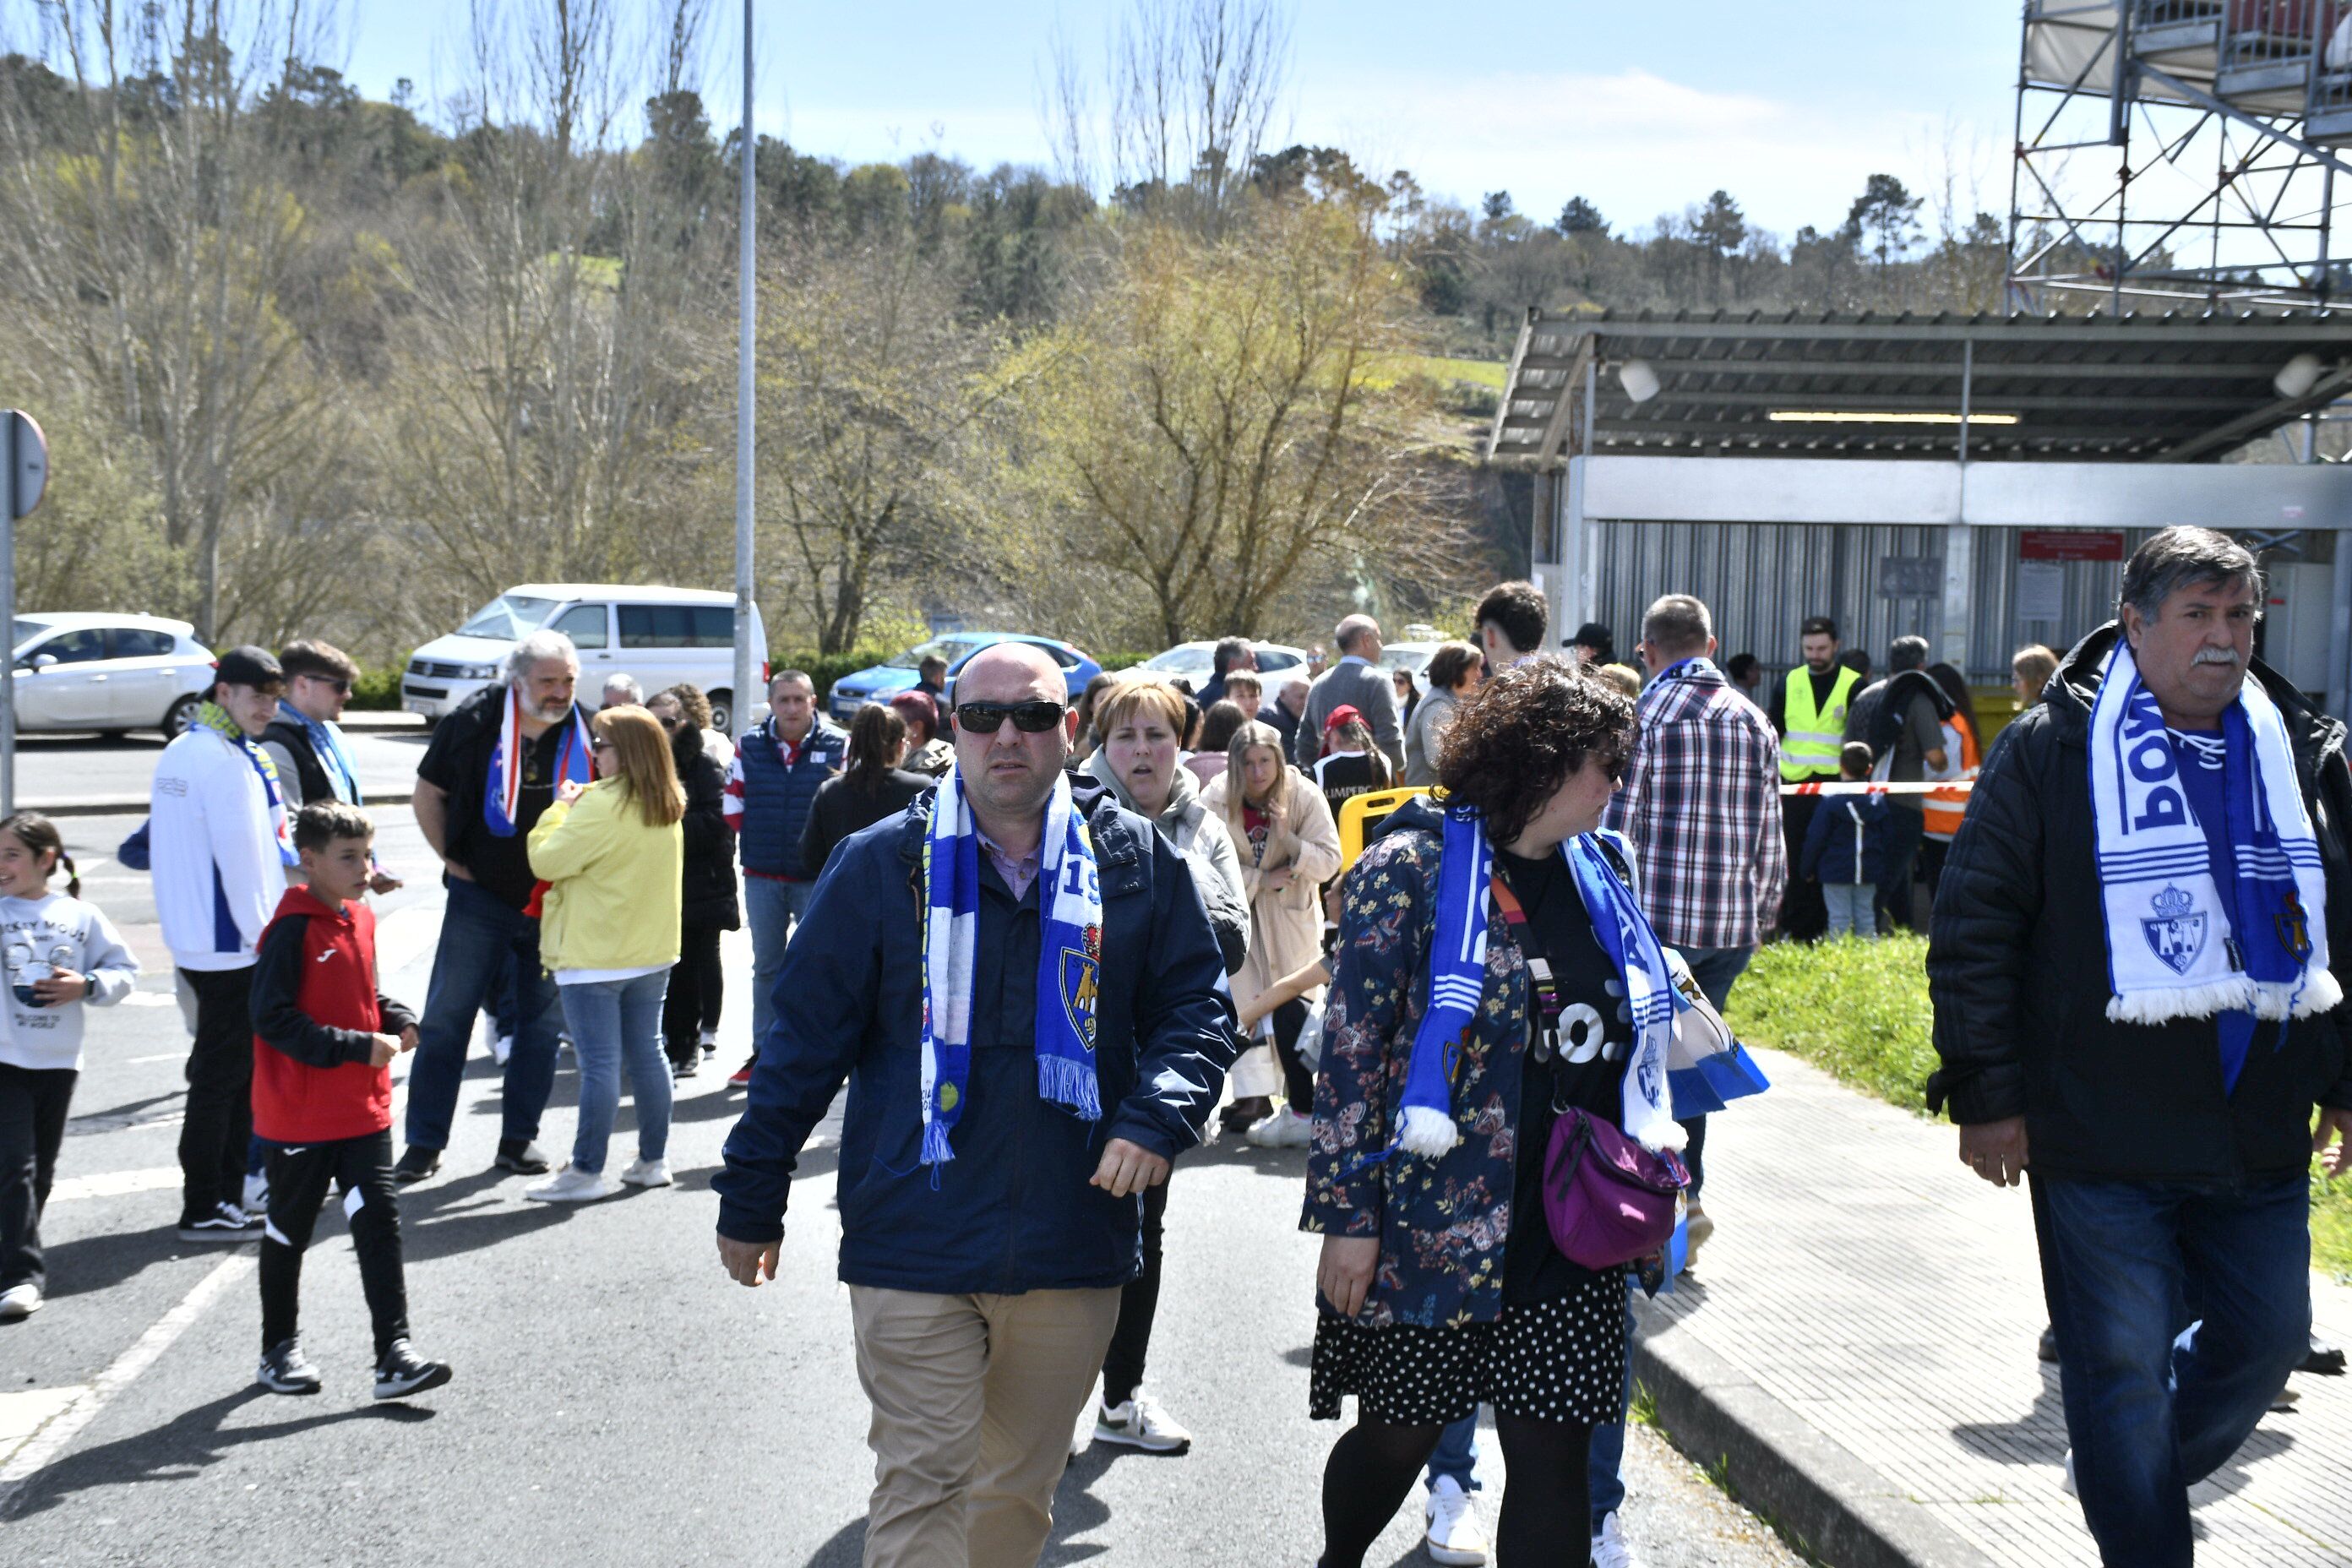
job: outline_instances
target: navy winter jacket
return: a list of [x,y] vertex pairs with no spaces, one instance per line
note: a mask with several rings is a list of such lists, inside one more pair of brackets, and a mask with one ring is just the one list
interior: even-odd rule
[[1140,1272],[1140,1194],[1118,1200],[1089,1184],[1109,1139],[1125,1139],[1168,1158],[1196,1143],[1234,1058],[1221,953],[1185,861],[1155,830],[1092,781],[1076,781],[1073,792],[1093,831],[1104,902],[1096,1057],[1104,1116],[1091,1124],[1039,1098],[1034,1043],[1040,928],[1036,886],[1017,901],[982,855],[971,1073],[949,1163],[922,1167],[919,1043],[922,994],[918,868],[935,795],[844,840],[832,855],[775,980],[776,1024],[760,1046],[745,1110],[724,1145],[719,1234],[751,1243],[779,1238],[797,1156],[847,1079],[836,1195],[843,1232],[839,1276],[846,1283],[945,1294],[1118,1287]]
[[780,759],[772,717],[742,740],[737,751],[743,785],[743,809],[739,836],[740,858],[745,872],[799,880],[814,879],[823,867],[803,868],[800,848],[807,815],[819,787],[844,767],[848,742],[845,731],[819,716],[803,742],[796,763],[787,768]]
[[1827,884],[1875,884],[1882,876],[1888,804],[1885,795],[1829,796],[1812,816],[1801,853],[1798,876]]

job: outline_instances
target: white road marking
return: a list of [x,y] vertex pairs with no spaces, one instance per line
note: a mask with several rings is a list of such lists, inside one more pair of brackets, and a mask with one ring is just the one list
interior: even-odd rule
[[183,1184],[183,1172],[176,1166],[109,1172],[56,1178],[47,1202],[51,1204],[79,1199],[121,1196],[164,1189],[177,1189]]
[[185,1049],[125,1058],[123,1065],[144,1065],[165,1061],[184,1061],[189,1054]]
[[[148,1007],[178,1006],[178,998],[174,994],[163,992],[139,992],[135,991],[124,996],[119,1005]],[[141,1060],[163,1059],[160,1058],[149,1058]]]
[[10,1517],[24,1492],[25,1483],[63,1451],[112,1398],[142,1374],[191,1325],[213,1298],[252,1274],[258,1262],[255,1251],[240,1246],[202,1278],[177,1304],[110,1363],[89,1386],[80,1391],[18,1447],[0,1469],[0,1519]]

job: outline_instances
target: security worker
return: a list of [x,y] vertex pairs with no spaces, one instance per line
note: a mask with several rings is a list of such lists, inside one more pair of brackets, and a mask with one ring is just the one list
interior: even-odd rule
[[[1840,755],[1849,703],[1861,683],[1858,675],[1839,662],[1840,640],[1836,622],[1823,616],[1807,618],[1800,627],[1803,667],[1790,669],[1769,714],[1781,739],[1781,772],[1784,784],[1836,780],[1840,775]],[[1809,941],[1818,938],[1826,928],[1826,910],[1818,885],[1792,877],[1781,908],[1780,929],[1782,935]],[[1811,796],[1785,797],[1782,816],[1791,867],[1796,866],[1818,798]]]

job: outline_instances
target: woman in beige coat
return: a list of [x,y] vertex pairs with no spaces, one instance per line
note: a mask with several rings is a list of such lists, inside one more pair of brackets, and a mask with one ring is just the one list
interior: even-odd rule
[[[1253,721],[1235,731],[1227,749],[1228,768],[1209,783],[1201,799],[1205,810],[1222,815],[1235,847],[1253,917],[1248,961],[1231,984],[1236,1006],[1245,1006],[1272,984],[1315,961],[1322,953],[1320,885],[1339,872],[1341,862],[1337,826],[1319,788],[1285,763],[1279,733],[1269,725]],[[1267,1021],[1279,1068],[1263,1044],[1244,1053],[1228,1076],[1235,1100],[1224,1113],[1225,1125],[1249,1124],[1251,1142],[1266,1146],[1305,1146],[1311,1124],[1314,1078],[1296,1049],[1311,1005],[1320,1005],[1320,988],[1274,1010]],[[1289,1103],[1275,1113],[1270,1096],[1279,1086]]]

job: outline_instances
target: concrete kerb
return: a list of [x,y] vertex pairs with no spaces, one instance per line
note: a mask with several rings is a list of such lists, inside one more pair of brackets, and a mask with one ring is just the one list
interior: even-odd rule
[[[49,802],[28,800],[19,803],[22,809],[39,812],[52,817],[121,816],[144,816],[150,808],[150,799],[144,795],[133,798],[108,799],[79,799],[69,801]],[[414,788],[393,791],[369,794],[367,803],[368,807],[412,804]]]
[[1743,1504],[1772,1519],[1819,1561],[1834,1568],[1995,1568],[1993,1561],[1928,1515],[1916,1500],[1892,1490],[1886,1479],[1831,1441],[1756,1384],[1745,1372],[1659,1315],[1648,1312],[1637,1298],[1636,1310],[1643,1321],[1634,1355],[1634,1378],[1651,1392],[1660,1426],[1683,1452],[1728,1482]]

